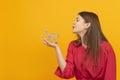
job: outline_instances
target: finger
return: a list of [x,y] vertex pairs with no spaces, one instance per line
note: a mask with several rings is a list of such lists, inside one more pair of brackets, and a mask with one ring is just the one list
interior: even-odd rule
[[51,44],[51,42],[50,42],[45,38],[42,39],[48,44]]
[[44,37],[41,38],[45,41],[48,40]]
[[42,39],[45,44],[45,45],[50,46],[53,44],[47,40],[47,39],[43,37]]
[[47,42],[43,39],[41,39],[44,44],[47,45]]
[[42,38],[42,41],[46,42],[46,39],[44,38]]

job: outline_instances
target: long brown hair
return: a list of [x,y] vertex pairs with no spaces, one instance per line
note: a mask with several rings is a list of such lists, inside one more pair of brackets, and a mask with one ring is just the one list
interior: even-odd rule
[[[91,24],[84,36],[83,39],[84,43],[87,45],[87,49],[86,52],[87,52],[85,56],[87,57],[92,56],[92,57],[94,61],[94,63],[96,66],[99,60],[100,54],[100,45],[101,39],[103,41],[107,41],[108,43],[108,41],[104,35],[101,29],[101,27],[98,16],[94,13],[92,12],[82,11],[84,12],[79,12],[78,15],[79,15],[83,18],[86,23],[90,22]],[[76,46],[77,46],[81,45],[81,39],[79,35],[78,38],[76,41]],[[90,51],[88,54],[89,49]]]

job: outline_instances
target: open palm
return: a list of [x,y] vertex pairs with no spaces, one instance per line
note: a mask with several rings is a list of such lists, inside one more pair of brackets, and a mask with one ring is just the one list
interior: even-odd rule
[[46,38],[42,37],[42,42],[46,45],[52,47],[54,47],[54,49],[57,45],[57,43],[48,41]]

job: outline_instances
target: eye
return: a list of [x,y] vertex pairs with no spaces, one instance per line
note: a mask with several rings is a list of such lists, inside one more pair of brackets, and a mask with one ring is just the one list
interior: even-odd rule
[[76,19],[77,22],[80,20]]

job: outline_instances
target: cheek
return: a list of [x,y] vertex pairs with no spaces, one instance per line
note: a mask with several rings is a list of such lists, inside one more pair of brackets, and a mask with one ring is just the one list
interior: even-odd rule
[[84,29],[84,25],[80,24],[77,24],[76,28],[77,26],[77,29],[82,30]]

